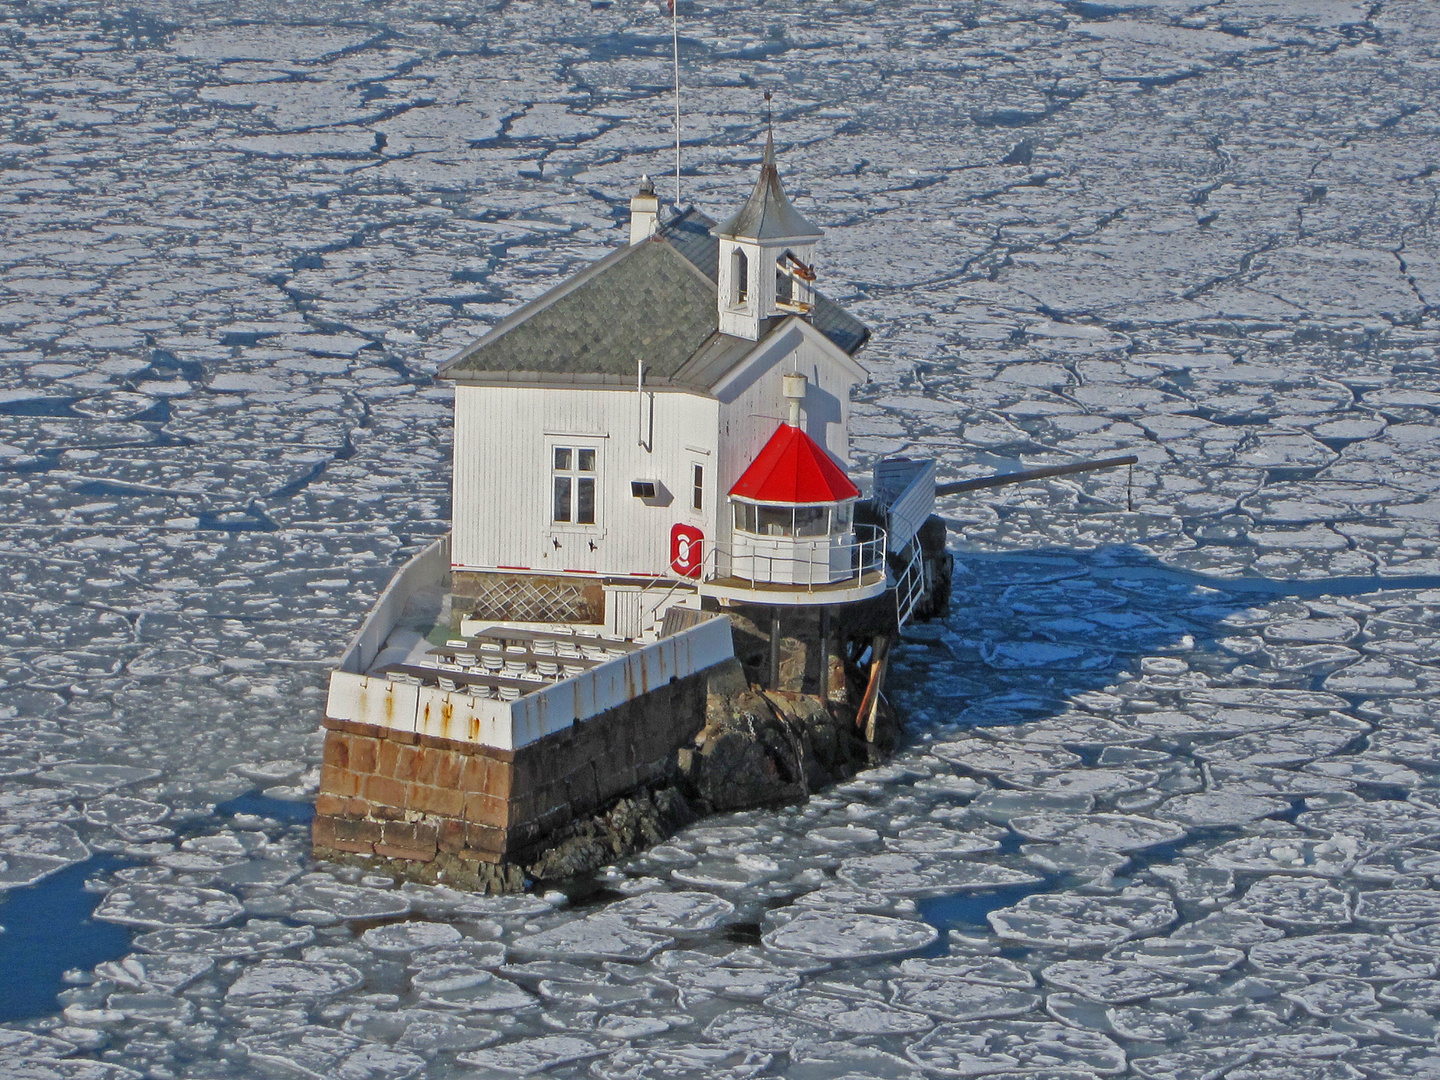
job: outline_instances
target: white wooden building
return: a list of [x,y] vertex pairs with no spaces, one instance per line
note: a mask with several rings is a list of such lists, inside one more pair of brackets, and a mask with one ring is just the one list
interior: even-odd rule
[[455,382],[452,579],[457,612],[485,622],[601,624],[615,637],[652,637],[666,607],[710,595],[719,602],[834,603],[863,599],[884,589],[883,536],[856,528],[849,514],[856,493],[845,477],[851,389],[867,377],[854,355],[869,338],[865,327],[814,288],[813,251],[822,234],[789,204],[768,141],[759,180],[740,212],[718,225],[691,207],[664,221],[648,179],[631,202],[630,242],[522,307],[448,362],[440,375]]

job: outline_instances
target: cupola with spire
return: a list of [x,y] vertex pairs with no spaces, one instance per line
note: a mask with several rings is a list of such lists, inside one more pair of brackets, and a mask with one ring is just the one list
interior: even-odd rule
[[760,175],[750,197],[738,213],[710,230],[719,242],[718,317],[721,332],[750,340],[759,340],[769,318],[793,314],[808,315],[813,307],[813,250],[824,234],[795,209],[784,192],[775,162],[773,129],[768,130]]

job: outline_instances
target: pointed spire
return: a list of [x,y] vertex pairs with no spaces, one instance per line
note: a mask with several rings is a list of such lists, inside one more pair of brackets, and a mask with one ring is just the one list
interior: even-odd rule
[[767,140],[762,164],[762,168],[767,166],[772,168],[775,166],[773,132],[772,91],[766,90],[764,94],[766,106]]
[[769,104],[772,96],[767,90],[765,97],[767,104],[767,136],[762,166],[755,187],[746,203],[736,215],[712,229],[712,234],[724,238],[757,241],[787,240],[797,243],[812,243],[822,237],[822,232],[795,209],[783,190],[775,160],[772,117]]

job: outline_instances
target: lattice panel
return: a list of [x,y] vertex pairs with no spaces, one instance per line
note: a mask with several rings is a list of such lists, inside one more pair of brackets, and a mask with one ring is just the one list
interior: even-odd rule
[[480,579],[476,597],[472,600],[474,617],[503,621],[526,622],[589,622],[591,615],[583,583],[556,578],[526,577],[517,575],[513,577]]

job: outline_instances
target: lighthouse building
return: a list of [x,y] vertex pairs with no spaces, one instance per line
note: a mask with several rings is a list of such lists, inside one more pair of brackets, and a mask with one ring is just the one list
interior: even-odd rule
[[866,599],[885,590],[883,530],[854,520],[859,491],[846,473],[850,392],[867,374],[855,358],[869,330],[816,288],[815,250],[823,235],[786,198],[768,138],[759,179],[737,214],[718,224],[691,207],[665,221],[648,179],[631,202],[629,242],[527,304],[447,362],[440,375],[456,383],[451,568],[456,629],[484,623],[597,625],[614,638],[653,639],[670,608],[744,604],[824,606]]

